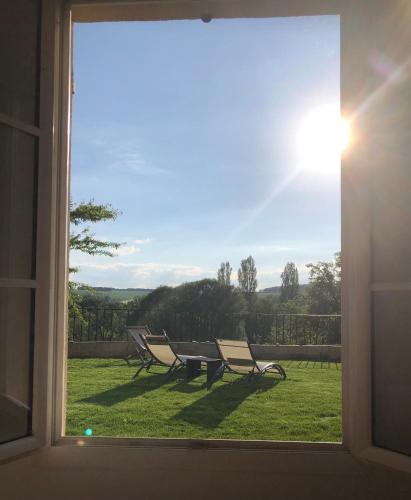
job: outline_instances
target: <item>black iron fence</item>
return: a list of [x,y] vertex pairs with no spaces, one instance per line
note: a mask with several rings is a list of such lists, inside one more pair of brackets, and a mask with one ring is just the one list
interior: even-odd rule
[[197,314],[186,312],[176,312],[158,315],[141,311],[136,311],[123,307],[121,308],[82,308],[80,314],[71,309],[69,316],[69,339],[73,341],[103,341],[128,340],[126,326],[130,324],[147,324],[153,332],[161,332],[164,328],[172,340],[179,341],[203,341],[212,340],[217,337],[237,339],[247,338],[253,343],[307,345],[341,344],[341,315],[279,314],[250,313],[246,312],[221,314],[217,317],[212,314]]

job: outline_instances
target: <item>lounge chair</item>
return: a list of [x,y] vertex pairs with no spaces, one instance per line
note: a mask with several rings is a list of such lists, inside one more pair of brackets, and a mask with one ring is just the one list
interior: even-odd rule
[[226,368],[231,372],[244,375],[248,378],[255,376],[262,376],[267,372],[277,373],[285,380],[286,374],[281,365],[273,362],[261,362],[254,359],[250,345],[247,341],[214,339],[221,358],[224,363],[220,370],[209,384],[209,388],[217,380],[222,377],[223,373]]
[[141,335],[141,336],[150,359],[146,359],[139,368],[133,378],[134,381],[144,368],[148,371],[154,365],[165,366],[169,368],[167,375],[171,375],[176,370],[185,365],[184,357],[176,355],[170,346],[168,337],[165,332],[161,335]]
[[142,336],[151,334],[148,326],[146,325],[142,326],[139,325],[135,326],[127,326],[126,329],[132,343],[136,351],[128,355],[123,358],[129,365],[129,359],[138,358],[142,364],[145,362],[149,356],[149,354],[142,338]]

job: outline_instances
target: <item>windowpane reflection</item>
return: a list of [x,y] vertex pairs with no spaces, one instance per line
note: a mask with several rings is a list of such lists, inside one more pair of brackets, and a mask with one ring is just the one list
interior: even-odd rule
[[0,288],[0,443],[20,438],[30,434],[31,421],[32,379],[32,355],[33,291],[29,289],[11,288]]
[[4,125],[0,125],[0,242],[0,278],[29,279],[34,278],[34,226],[37,174],[37,138]]
[[18,120],[34,125],[38,124],[37,100],[38,88],[39,17],[39,2],[32,0],[14,0],[10,2],[0,2],[0,17],[1,21],[0,40],[0,112]]

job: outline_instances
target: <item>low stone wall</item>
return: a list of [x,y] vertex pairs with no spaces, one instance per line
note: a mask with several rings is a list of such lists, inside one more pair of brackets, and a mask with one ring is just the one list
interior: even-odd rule
[[[340,346],[332,345],[252,345],[252,349],[255,357],[260,360],[305,360],[339,362],[341,359],[341,350]],[[122,358],[136,351],[135,350],[133,344],[127,341],[100,341],[98,342],[69,342],[68,351],[69,358]],[[173,346],[178,353],[188,355],[201,355],[209,357],[218,357],[218,352],[214,342],[173,342]]]
[[256,359],[265,360],[275,359],[276,360],[305,360],[320,361],[341,362],[341,346],[337,345],[253,345],[252,347],[254,355]]
[[135,352],[133,344],[128,341],[88,341],[86,342],[69,342],[68,347],[68,358],[121,358]]

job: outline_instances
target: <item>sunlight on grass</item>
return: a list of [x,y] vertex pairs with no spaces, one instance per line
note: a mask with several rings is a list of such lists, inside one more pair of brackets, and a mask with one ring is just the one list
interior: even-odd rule
[[226,374],[223,381],[217,382],[209,392],[205,387],[205,374],[187,383],[184,371],[167,380],[164,368],[155,368],[149,373],[143,372],[136,381],[130,382],[136,368],[127,366],[122,360],[83,359],[70,359],[68,363],[67,435],[83,435],[86,428],[93,429],[93,436],[111,436],[240,439],[318,441],[341,442],[341,373],[339,364],[290,361],[281,362],[287,372],[287,381],[281,381],[272,374],[248,383],[241,376]]

